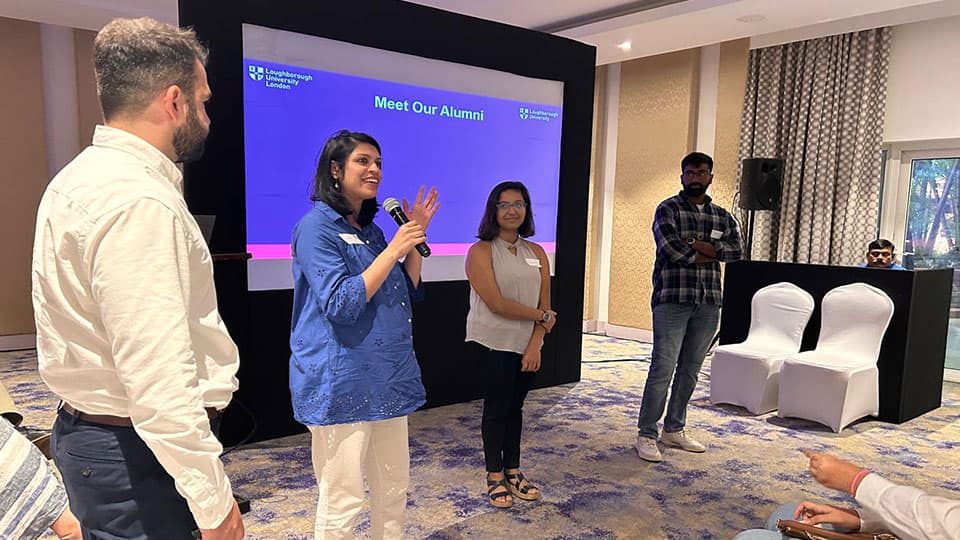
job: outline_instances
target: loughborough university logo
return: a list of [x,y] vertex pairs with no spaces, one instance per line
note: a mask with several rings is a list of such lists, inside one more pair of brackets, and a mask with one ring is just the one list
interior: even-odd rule
[[558,112],[545,109],[520,106],[519,109],[519,118],[522,120],[538,121],[549,122],[556,119],[560,116]]
[[248,74],[251,79],[255,81],[259,81],[263,80],[264,76],[264,68],[261,66],[250,65],[248,70]]

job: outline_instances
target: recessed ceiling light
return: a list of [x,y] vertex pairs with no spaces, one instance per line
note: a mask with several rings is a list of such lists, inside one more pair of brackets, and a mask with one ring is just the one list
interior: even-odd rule
[[761,14],[751,14],[735,18],[736,20],[744,23],[752,23],[761,21],[766,20],[765,16]]
[[621,42],[617,46],[618,48],[624,51],[630,51],[632,45],[630,40],[629,40]]

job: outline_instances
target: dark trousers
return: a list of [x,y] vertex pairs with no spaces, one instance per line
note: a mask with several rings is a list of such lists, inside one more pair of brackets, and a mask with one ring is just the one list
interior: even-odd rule
[[522,355],[512,352],[496,351],[479,345],[485,378],[484,383],[485,390],[481,425],[486,471],[491,472],[499,472],[505,469],[517,469],[520,464],[520,446],[522,427],[522,411],[523,403],[534,377],[534,372],[520,372]]
[[173,479],[161,466],[153,454],[132,427],[117,427],[86,422],[60,409],[54,425],[51,446],[54,460],[62,475],[72,510],[80,522],[85,540],[152,539],[190,539],[196,526],[185,499],[176,491]]

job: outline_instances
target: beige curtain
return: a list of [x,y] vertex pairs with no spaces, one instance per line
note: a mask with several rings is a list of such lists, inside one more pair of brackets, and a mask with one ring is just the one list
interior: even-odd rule
[[[779,211],[756,211],[752,259],[827,264],[852,264],[862,261],[867,243],[875,238],[881,187],[881,147],[891,32],[888,27],[751,50],[739,148],[739,159],[754,157],[782,158],[784,162],[783,195]],[[738,210],[744,224],[747,211]]]

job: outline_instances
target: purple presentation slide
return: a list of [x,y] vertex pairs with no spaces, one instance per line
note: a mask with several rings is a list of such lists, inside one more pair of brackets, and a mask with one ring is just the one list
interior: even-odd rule
[[[341,128],[371,134],[382,147],[383,177],[378,196],[380,203],[388,197],[413,200],[420,185],[436,185],[442,205],[429,230],[430,246],[436,255],[463,255],[475,238],[487,195],[492,187],[503,180],[521,180],[531,191],[536,228],[534,239],[552,253],[555,243],[562,112],[561,107],[421,87],[244,58],[244,114],[247,245],[254,259],[289,259],[292,228],[313,203],[309,199],[317,159],[327,138]],[[390,240],[397,227],[382,210],[375,219]]]

